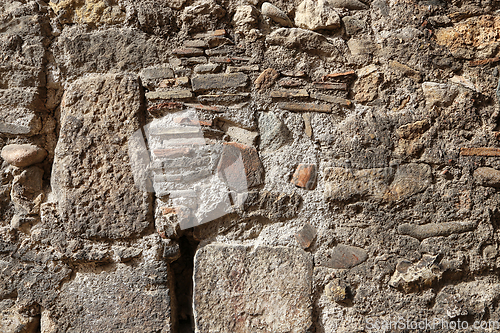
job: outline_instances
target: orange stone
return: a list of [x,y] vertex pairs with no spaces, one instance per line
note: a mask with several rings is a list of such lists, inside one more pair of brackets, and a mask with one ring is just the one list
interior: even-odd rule
[[254,83],[255,83],[256,88],[261,90],[269,88],[273,85],[278,78],[280,74],[274,69],[272,68],[268,68],[261,73],[255,81]]
[[299,164],[292,178],[291,183],[299,187],[309,189],[313,189],[315,185],[316,181],[316,165],[312,164]]

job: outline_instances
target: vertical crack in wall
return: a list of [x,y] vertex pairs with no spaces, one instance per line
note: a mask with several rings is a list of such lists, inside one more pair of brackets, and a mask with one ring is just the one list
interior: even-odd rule
[[177,333],[190,333],[194,332],[194,322],[192,302],[193,292],[193,278],[194,256],[199,242],[194,239],[191,234],[182,236],[179,240],[179,245],[181,254],[180,258],[171,264],[172,271],[174,275],[175,283],[175,287],[174,291],[177,305]]

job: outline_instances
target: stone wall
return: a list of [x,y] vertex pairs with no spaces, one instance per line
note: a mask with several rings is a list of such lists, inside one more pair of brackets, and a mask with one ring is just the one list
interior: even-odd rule
[[428,320],[438,332],[452,331],[457,324],[465,332],[495,332],[500,318],[500,208],[500,121],[499,117],[500,3],[491,0],[445,1],[383,0],[141,0],[14,0],[0,3],[0,333],[106,332],[249,332],[296,333],[427,331],[413,326]]

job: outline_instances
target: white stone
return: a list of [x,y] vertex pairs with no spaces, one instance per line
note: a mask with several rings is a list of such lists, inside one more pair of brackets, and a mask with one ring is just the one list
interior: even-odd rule
[[297,8],[295,18],[295,23],[298,27],[311,30],[315,30],[326,29],[331,30],[340,28],[341,24],[341,19],[337,12],[328,0],[304,0]]

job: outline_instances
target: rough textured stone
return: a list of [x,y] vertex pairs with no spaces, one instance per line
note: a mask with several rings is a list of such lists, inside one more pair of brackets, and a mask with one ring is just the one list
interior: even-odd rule
[[70,232],[85,237],[99,237],[120,238],[138,234],[150,224],[151,199],[149,194],[141,192],[135,184],[129,160],[127,144],[123,145],[141,126],[142,94],[137,77],[126,75],[107,75],[86,78],[77,81],[66,91],[61,110],[61,132],[56,149],[51,183],[58,200],[58,209]]
[[257,89],[263,90],[266,89],[270,88],[276,81],[280,75],[276,70],[272,68],[267,68],[269,69],[264,70],[257,78],[254,83]]
[[398,227],[398,232],[401,234],[406,235],[422,240],[429,237],[448,236],[455,233],[461,233],[474,230],[476,226],[476,223],[466,222],[443,222],[441,223],[430,223],[422,225],[403,224]]
[[296,169],[292,177],[291,183],[295,185],[309,190],[314,189],[316,181],[316,165],[312,164],[299,164]]
[[465,156],[482,156],[491,157],[500,156],[500,148],[488,147],[481,147],[477,148],[461,148],[460,151],[460,155]]
[[403,260],[398,263],[395,271],[389,282],[389,286],[400,289],[408,293],[411,292],[430,287],[441,279],[443,271],[439,264],[439,256],[433,256],[428,254],[424,254],[419,262],[413,264],[407,260]]
[[222,68],[220,64],[202,64],[195,66],[194,71],[194,72],[200,74],[211,73],[215,73],[220,72]]
[[357,0],[329,0],[332,7],[343,8],[354,10],[368,9],[367,8],[369,7],[362,2]]
[[303,249],[307,249],[310,246],[317,234],[316,229],[308,223],[307,223],[295,234],[295,238],[299,244]]
[[422,88],[428,105],[430,106],[434,105],[443,106],[447,106],[452,103],[454,99],[458,93],[458,89],[452,85],[442,84],[431,82],[422,82]]
[[259,12],[254,6],[250,5],[244,5],[238,7],[233,17],[233,22],[235,26],[241,31],[248,31],[251,29],[256,27],[258,23]]
[[13,145],[8,145],[2,148],[1,157],[8,163],[17,167],[25,167],[42,162],[47,155],[47,151],[45,149],[29,144],[17,145],[19,144],[11,144]]
[[353,170],[335,167],[336,168],[329,168],[324,170],[325,186],[325,198],[330,200],[339,201],[346,201],[355,198],[357,199],[365,197],[369,198],[382,199],[386,192],[391,180],[394,175],[394,170],[391,168],[381,168],[358,170]]
[[44,198],[44,194],[42,190],[42,179],[44,172],[43,170],[37,167],[29,167],[20,174],[14,177],[11,194],[11,197],[15,207],[16,215],[21,216],[38,214],[40,210],[40,205]]
[[368,257],[366,251],[361,248],[356,247],[342,244],[339,244],[332,250],[328,252],[327,259],[323,262],[318,263],[322,266],[338,269],[348,269],[356,266],[360,264],[365,261]]
[[500,185],[500,171],[497,170],[493,168],[487,167],[481,167],[483,168],[479,168],[474,171],[474,177],[475,179],[478,183],[479,184],[483,186],[488,186],[499,187]]
[[341,57],[337,46],[329,42],[329,40],[324,36],[318,33],[309,30],[297,28],[281,28],[274,31],[266,37],[266,41],[271,45],[280,45],[289,48],[298,49],[313,53],[330,57]]
[[252,332],[260,330],[274,332],[306,332],[312,324],[311,301],[312,258],[303,250],[281,247],[266,247],[260,246],[255,248],[238,245],[223,245],[213,244],[201,248],[196,252],[194,271],[194,307],[196,332]]
[[44,319],[52,325],[54,333],[71,331],[78,332],[100,331],[143,332],[173,332],[173,322],[171,286],[171,275],[166,264],[161,262],[153,262],[134,267],[119,263],[106,267],[84,269],[76,273],[74,279],[64,284],[58,297],[55,301],[56,306],[46,314]]
[[275,113],[270,112],[268,113],[262,113],[259,119],[260,136],[261,140],[260,139],[261,149],[264,148],[274,150],[278,149],[286,143],[289,138],[289,131],[284,123],[277,117]]
[[336,278],[329,283],[325,286],[325,290],[326,296],[330,298],[332,301],[337,302],[342,302],[348,299],[349,295],[349,291],[348,286],[345,282],[340,279]]
[[234,126],[229,126],[227,129],[226,133],[235,141],[249,146],[255,146],[259,133],[250,131]]
[[192,85],[194,91],[199,91],[213,89],[235,88],[240,87],[246,87],[248,79],[247,75],[240,73],[234,73],[232,74],[213,74],[199,75],[195,76],[191,79]]
[[75,29],[68,29],[60,36],[54,44],[54,57],[58,60],[58,65],[62,72],[71,77],[75,77],[87,73],[100,73],[110,71],[131,71],[141,69],[153,65],[162,63],[160,54],[166,51],[166,46],[164,42],[159,39],[152,38],[145,34],[139,31],[125,28],[121,29],[115,28],[111,28],[106,30],[98,31],[91,33],[82,33]]
[[291,21],[287,15],[280,9],[272,4],[268,2],[264,2],[262,5],[261,10],[263,15],[268,17],[270,18],[275,22],[285,27],[292,27],[293,25]]
[[340,17],[328,0],[304,0],[297,8],[295,15],[295,25],[300,28],[314,30],[326,29],[329,30],[340,28]]
[[[217,169],[220,176],[228,182],[232,184],[235,189],[245,189],[257,186],[263,184],[264,180],[264,170],[259,157],[257,150],[253,147],[234,142],[224,144],[224,148]],[[238,166],[235,162],[241,159],[244,166],[244,170],[238,170]]]
[[408,163],[410,164],[401,165],[397,170],[392,183],[384,197],[387,200],[391,201],[404,199],[409,197],[426,189],[432,183],[432,171],[430,165],[425,164]]

